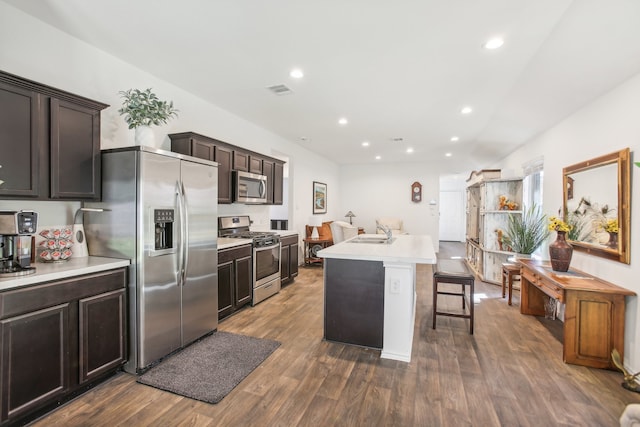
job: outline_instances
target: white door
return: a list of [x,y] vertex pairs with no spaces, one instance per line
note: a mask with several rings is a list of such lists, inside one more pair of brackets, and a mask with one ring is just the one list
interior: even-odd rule
[[442,191],[439,196],[440,200],[439,235],[441,241],[455,241],[464,242],[465,238],[465,219],[464,192],[460,191]]

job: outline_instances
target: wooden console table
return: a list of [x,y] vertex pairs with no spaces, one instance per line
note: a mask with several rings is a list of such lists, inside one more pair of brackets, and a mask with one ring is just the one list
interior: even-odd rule
[[531,260],[517,259],[521,266],[521,314],[545,316],[545,295],[556,299],[565,304],[563,355],[563,362],[591,367],[616,369],[611,360],[611,350],[615,348],[624,355],[625,303],[625,296],[634,296],[634,292],[605,281],[573,268],[566,272],[554,272],[549,263]]

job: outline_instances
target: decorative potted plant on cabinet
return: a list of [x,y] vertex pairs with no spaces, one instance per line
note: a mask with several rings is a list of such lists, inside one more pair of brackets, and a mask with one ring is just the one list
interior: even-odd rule
[[520,214],[509,214],[506,228],[503,233],[503,244],[511,248],[511,250],[519,255],[523,255],[528,258],[541,244],[545,242],[549,235],[549,231],[545,221],[546,217],[536,205],[532,205],[531,207],[525,210]]
[[151,125],[157,125],[166,124],[170,118],[178,116],[178,110],[174,108],[173,101],[161,101],[150,87],[145,90],[132,89],[118,92],[123,99],[122,107],[117,111],[124,117],[129,129],[135,129],[135,141],[137,145],[153,145],[153,133],[151,129]]

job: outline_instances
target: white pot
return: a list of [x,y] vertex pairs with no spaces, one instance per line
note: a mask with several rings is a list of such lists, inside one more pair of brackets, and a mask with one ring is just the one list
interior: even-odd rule
[[139,146],[149,146],[154,147],[154,134],[152,128],[149,126],[140,126],[135,128],[135,144]]

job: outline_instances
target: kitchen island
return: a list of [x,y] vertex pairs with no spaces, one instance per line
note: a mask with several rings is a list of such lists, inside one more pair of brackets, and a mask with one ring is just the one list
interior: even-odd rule
[[393,237],[390,243],[381,243],[374,241],[385,236],[365,234],[318,251],[318,256],[324,258],[324,338],[327,340],[381,349],[381,357],[408,362],[411,358],[416,302],[416,264],[436,264],[436,256],[430,235],[401,235]]

